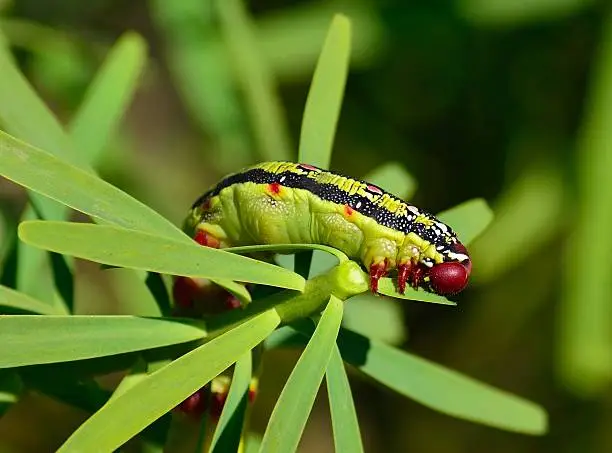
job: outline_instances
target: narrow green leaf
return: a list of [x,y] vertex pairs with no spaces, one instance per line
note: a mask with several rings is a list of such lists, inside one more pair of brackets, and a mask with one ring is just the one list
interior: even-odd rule
[[280,320],[274,311],[267,311],[192,351],[150,375],[147,379],[142,380],[108,403],[83,424],[60,448],[58,452],[112,451],[120,446],[147,426],[177,405],[235,362],[238,358],[258,344],[278,326]]
[[[0,120],[0,125],[11,133],[39,146],[44,147],[62,159],[82,167],[87,171],[91,171],[82,157],[73,152],[72,145],[56,118],[35,92],[13,62],[12,57],[8,48],[0,48]],[[23,291],[45,302],[60,305],[62,300],[55,293],[46,254],[34,249],[30,249],[22,244],[18,244],[17,252],[19,257],[17,262],[18,288]],[[36,206],[40,214],[51,220],[63,219],[67,211],[63,206],[37,194],[30,194],[30,199]],[[31,208],[26,208],[25,217],[31,217],[35,215]],[[4,166],[0,160],[0,172]]]
[[[5,112],[4,125],[9,131],[28,141],[53,152],[56,156],[90,172],[87,162],[92,162],[92,153],[97,153],[99,149],[111,132],[112,125],[125,108],[124,96],[125,82],[119,77],[110,77],[114,73],[130,71],[130,65],[136,60],[136,55],[133,51],[128,55],[131,61],[121,61],[122,68],[117,68],[116,57],[113,69],[108,67],[118,52],[127,47],[120,41],[107,61],[106,70],[102,71],[94,82],[93,87],[77,115],[77,124],[69,139],[53,115],[26,82],[15,67],[7,67],[6,77],[3,82],[12,84],[13,88],[10,92],[13,96],[20,95],[24,102],[0,103],[0,118]],[[19,288],[35,296],[54,302],[60,300],[55,294],[49,275],[49,268],[40,269],[46,263],[47,253],[19,244],[18,274]],[[68,210],[52,201],[34,194],[32,200],[47,220],[63,220]],[[71,283],[55,274],[56,281],[60,281],[61,296],[68,297],[64,305],[71,306]],[[83,149],[77,159],[73,158],[68,148],[69,144],[75,145],[73,149]],[[30,105],[30,110],[16,112],[9,110],[21,105]],[[35,128],[23,128],[24,124],[35,124]],[[104,88],[107,84],[112,84],[112,91]],[[37,116],[38,120],[32,118],[32,112],[38,112]],[[53,264],[62,264],[58,259]],[[47,286],[40,284],[48,280]],[[0,54],[0,62],[4,61]],[[33,272],[34,267],[39,269]]]
[[329,168],[334,139],[341,108],[348,71],[351,41],[351,25],[349,19],[342,15],[336,15],[333,20],[328,33],[314,73],[304,112],[301,130],[298,161],[311,164],[323,168]]
[[362,336],[342,328],[338,338],[338,343],[343,359],[355,366],[362,372],[390,388],[426,406],[449,415],[502,429],[534,435],[541,435],[547,431],[547,415],[543,408],[529,401],[490,386],[424,359]]
[[285,8],[278,14],[273,13],[258,15],[257,22],[258,43],[266,60],[276,76],[286,81],[302,81],[312,74],[312,70],[321,52],[321,44],[325,39],[329,26],[330,19],[340,8],[346,16],[350,17],[352,28],[355,32],[351,40],[351,67],[370,68],[380,56],[384,58],[386,48],[391,36],[384,20],[379,14],[373,14],[372,6],[362,2],[342,2],[342,4],[333,2],[306,2],[293,5],[291,8]]
[[[576,173],[579,203],[576,208],[570,210],[573,230],[565,247],[563,264],[560,315],[558,370],[562,381],[575,393],[591,397],[606,393],[612,382],[612,285],[610,279],[612,268],[610,257],[612,250],[612,202],[612,181],[609,173],[612,163],[612,131],[609,126],[612,121],[612,11],[607,10],[591,80],[585,114],[578,139],[576,152],[577,166]],[[565,217],[568,210],[564,205],[562,213]]]
[[71,165],[46,152],[20,141],[0,131],[0,175],[36,192],[40,193],[88,215],[127,228],[157,233],[185,241],[190,240],[177,227],[150,208],[108,183],[92,174]]
[[333,428],[334,446],[336,452],[347,452],[356,453],[363,452],[363,448],[358,420],[350,387],[343,361],[337,346],[335,346],[332,351],[326,372],[326,378],[329,402]]
[[379,166],[366,175],[364,179],[405,200],[409,200],[415,193],[417,186],[417,181],[411,174],[406,171],[402,164],[395,162],[389,162]]
[[147,46],[143,38],[134,33],[126,33],[118,41],[109,52],[102,67],[89,87],[87,93],[69,127],[70,136],[75,149],[79,149],[89,163],[95,165],[105,145],[116,129],[120,120],[131,100],[136,89],[138,80],[146,61]]
[[[211,160],[217,168],[232,172],[253,162],[252,148],[245,117],[228,62],[227,50],[219,38],[218,23],[212,1],[184,0],[177,2],[162,0],[152,0],[150,3],[152,18],[165,37],[169,69],[175,81],[174,85],[191,115],[212,137],[219,145],[214,147],[220,150]],[[206,158],[210,159],[210,150],[208,148]]]
[[484,199],[479,198],[467,201],[459,205],[438,214],[437,217],[446,224],[450,225],[457,234],[462,243],[468,244],[481,234],[490,224],[493,220],[493,212]]
[[36,146],[47,149],[60,158],[77,166],[87,167],[83,158],[71,151],[71,144],[62,127],[48,108],[34,91],[25,78],[14,64],[8,49],[0,46],[0,95],[0,123],[14,135],[26,139]]
[[302,291],[306,282],[301,276],[283,268],[216,249],[201,246],[193,241],[181,242],[151,234],[112,226],[65,222],[30,221],[22,223],[19,227],[19,237],[26,243],[52,251],[108,265],[138,269],[167,274],[201,278],[233,279],[245,282],[257,283]]
[[252,375],[252,355],[250,351],[245,354],[237,361],[232,377],[231,386],[211,442],[210,452],[215,453],[231,452],[238,451],[243,431],[245,412],[249,396],[249,392]]
[[208,334],[200,327],[167,320],[141,318],[129,316],[60,316],[8,315],[0,317],[0,344],[11,345],[10,349],[5,347],[0,357],[0,368],[4,368],[87,359],[150,349],[202,339]]
[[380,294],[400,299],[440,304],[445,305],[456,305],[456,303],[449,300],[442,296],[422,290],[416,290],[407,286],[404,294],[400,294],[396,288],[395,280],[391,278],[382,278],[379,280],[378,291]]
[[291,149],[287,126],[283,113],[273,77],[259,51],[258,45],[255,33],[255,25],[247,12],[242,0],[223,0],[216,3],[222,33],[234,65],[236,80],[244,93],[247,107],[253,128],[254,135],[260,150],[260,155],[265,160],[292,160]]
[[260,448],[260,453],[270,453],[274,452],[291,453],[296,450],[332,353],[342,318],[343,308],[342,301],[331,295],[330,300],[319,321],[316,329],[285,385],[274,408]]
[[[16,246],[17,259],[16,274],[16,289],[42,302],[50,305],[56,307],[58,311],[54,314],[69,314],[68,303],[64,302],[58,294],[54,285],[54,277],[51,271],[52,270],[50,256],[48,252],[27,245],[18,240]],[[21,221],[38,219],[38,216],[31,204],[28,204],[22,214]],[[40,197],[40,202],[55,206],[59,206],[53,201]]]
[[64,314],[63,310],[58,307],[39,301],[27,295],[1,285],[0,286],[0,307],[4,307],[43,315]]

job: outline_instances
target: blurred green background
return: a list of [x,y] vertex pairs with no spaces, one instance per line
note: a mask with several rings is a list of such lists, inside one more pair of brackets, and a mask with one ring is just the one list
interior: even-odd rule
[[[151,1],[0,0],[0,29],[25,75],[60,119],[68,124],[109,48],[127,30],[139,32],[149,45],[149,58],[136,95],[116,135],[99,156],[100,174],[179,224],[192,202],[221,176],[248,164],[283,154],[295,157],[301,117],[314,65],[333,13],[344,12],[352,19],[354,32],[352,63],[331,168],[358,177],[389,161],[399,161],[419,183],[413,203],[435,213],[470,198],[483,197],[495,208],[496,222],[473,246],[473,284],[457,298],[458,308],[382,301],[380,311],[347,310],[347,321],[364,331],[369,329],[420,355],[542,404],[550,412],[550,433],[540,438],[508,433],[447,417],[356,378],[353,386],[366,452],[612,452],[612,177],[612,9],[608,2],[591,0],[465,0],[409,1],[395,0],[311,1],[253,0],[247,3],[251,21],[241,25],[256,36],[245,49],[224,7],[235,2],[199,0]],[[0,448],[17,452],[50,451],[82,421],[87,414],[32,393],[6,411],[0,421]],[[88,263],[79,263],[76,301],[79,313],[119,313],[119,277]],[[251,424],[261,431],[298,353],[282,351],[267,354],[261,392]],[[6,256],[26,199],[22,190],[0,178],[0,256]],[[305,432],[300,452],[333,451],[327,404],[322,397]],[[284,117],[275,118],[275,107],[262,103],[248,86],[261,82],[277,90]],[[285,125],[278,134],[261,136],[262,124]]]

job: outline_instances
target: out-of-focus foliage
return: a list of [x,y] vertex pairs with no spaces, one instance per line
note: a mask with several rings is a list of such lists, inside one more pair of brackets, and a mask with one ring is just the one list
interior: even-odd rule
[[[345,322],[366,335],[377,331],[379,341],[392,343],[543,404],[551,413],[551,435],[540,439],[513,435],[439,415],[350,375],[365,451],[474,452],[611,452],[612,319],[609,176],[611,92],[610,4],[595,0],[461,0],[442,2],[370,1],[337,2],[260,0],[248,3],[248,35],[234,36],[211,2],[191,0],[141,2],[0,0],[0,40],[13,51],[11,56],[60,119],[64,129],[46,123],[32,106],[24,118],[2,118],[1,128],[18,135],[11,125],[21,124],[20,137],[52,153],[65,147],[55,145],[79,130],[76,114],[88,87],[118,35],[135,28],[149,45],[148,62],[133,102],[113,135],[115,119],[109,115],[108,130],[80,136],[101,146],[97,168],[104,177],[179,224],[192,201],[226,172],[269,156],[271,146],[295,156],[309,82],[333,12],[342,11],[351,17],[353,26],[352,59],[331,168],[355,176],[368,175],[390,160],[409,170],[420,186],[411,200],[435,213],[468,199],[483,197],[494,207],[495,221],[470,247],[474,262],[473,285],[457,299],[458,307],[397,303],[368,313],[347,305]],[[20,384],[13,373],[0,373],[0,413],[19,399],[0,420],[0,438],[15,451],[52,451],[82,422],[84,413],[37,393],[20,396]],[[22,190],[0,178],[0,282],[51,303],[50,310],[63,314],[70,301],[69,293],[52,293],[53,282],[44,280],[52,263],[28,249],[11,250],[18,220],[35,218],[33,210],[23,212],[25,200]],[[137,274],[120,280],[94,266],[77,262],[74,301],[76,313],[120,313],[131,294],[149,294]],[[253,411],[253,429],[261,432],[296,357],[280,350],[264,358],[261,394]],[[299,451],[322,451],[333,444],[326,404],[316,403]],[[92,411],[100,394],[73,382],[87,411]],[[413,188],[394,184],[394,172],[378,172],[377,184],[401,192]],[[26,272],[37,279],[28,280],[14,270],[15,255],[41,272]],[[245,38],[262,59],[260,68],[249,67],[249,54],[242,54]],[[286,127],[261,135],[271,117],[286,114]],[[78,161],[92,146],[72,147]],[[155,302],[147,299],[139,309],[146,315]],[[268,110],[253,107],[263,95]],[[37,309],[27,299],[21,309]],[[1,72],[0,91],[9,74]]]

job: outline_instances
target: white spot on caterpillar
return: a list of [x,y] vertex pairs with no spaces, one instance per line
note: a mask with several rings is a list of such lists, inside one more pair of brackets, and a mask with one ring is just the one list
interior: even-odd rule
[[360,208],[362,204],[361,201],[358,201],[355,206],[356,209],[359,209]]
[[416,215],[419,215],[420,213],[418,209],[414,206],[408,205],[407,208],[409,211]]
[[448,256],[449,258],[454,259],[460,261],[464,261],[469,259],[469,256],[465,255],[466,254],[450,252],[449,251]]
[[286,178],[285,176],[282,176],[279,181],[279,182],[283,183]]
[[441,222],[437,222],[436,225],[445,233],[449,232],[448,231],[448,227],[445,224]]

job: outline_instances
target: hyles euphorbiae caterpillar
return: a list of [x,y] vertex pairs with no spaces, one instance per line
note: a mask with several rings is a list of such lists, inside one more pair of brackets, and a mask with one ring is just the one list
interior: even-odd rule
[[195,202],[184,224],[185,231],[201,244],[213,247],[223,247],[262,244],[316,243],[338,248],[350,258],[361,262],[369,272],[372,291],[377,292],[379,278],[392,271],[397,271],[398,290],[403,293],[407,284],[442,295],[452,295],[466,287],[471,270],[471,262],[466,249],[450,227],[429,214],[372,184],[330,172],[310,165],[287,162],[265,162],[225,178]]

